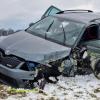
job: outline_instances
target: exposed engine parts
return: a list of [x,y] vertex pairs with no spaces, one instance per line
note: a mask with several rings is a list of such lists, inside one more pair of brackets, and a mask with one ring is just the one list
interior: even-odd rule
[[76,61],[77,66],[76,64],[77,68],[77,74],[82,74],[82,75],[91,73],[92,71],[91,72],[91,67],[90,63],[91,65],[90,56],[87,51],[87,48],[83,46],[83,47],[76,48],[74,52],[73,51],[73,56],[72,56],[74,60],[75,63]]
[[[75,48],[73,52],[72,50],[73,54],[68,57],[58,60],[59,61],[49,63],[49,66],[41,65],[41,64],[37,67],[38,71],[37,76],[33,78],[35,79],[31,81],[30,80],[30,84],[35,83],[33,82],[38,82],[38,80],[42,79],[46,80],[41,82],[44,82],[45,84],[45,81],[50,83],[56,83],[58,81],[57,77],[62,74],[63,76],[72,77],[76,75],[83,75],[90,74],[94,71],[93,70],[91,67],[91,58],[87,51],[88,50],[84,47],[80,48],[82,47],[78,48]],[[97,74],[98,69],[100,69],[98,66],[100,66],[99,63],[97,63],[94,65],[98,67],[95,67],[95,73]],[[51,77],[55,77],[56,81],[53,81],[48,78]]]
[[73,49],[71,55],[66,59],[63,61],[64,65],[64,69],[62,73],[64,76],[68,76],[83,75],[92,73],[91,69],[91,65],[89,64],[91,64],[90,57],[88,54],[87,49],[84,47],[80,47],[78,48],[78,47],[74,49],[74,51]]

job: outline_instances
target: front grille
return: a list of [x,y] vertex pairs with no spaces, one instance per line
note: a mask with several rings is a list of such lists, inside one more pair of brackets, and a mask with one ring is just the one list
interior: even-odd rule
[[20,60],[15,57],[4,57],[0,58],[0,64],[1,64],[10,68],[14,68],[20,64],[22,62]]

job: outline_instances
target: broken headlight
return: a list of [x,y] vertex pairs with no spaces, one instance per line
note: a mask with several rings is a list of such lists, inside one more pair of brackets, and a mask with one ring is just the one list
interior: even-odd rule
[[27,67],[29,71],[34,71],[36,68],[38,64],[33,62],[26,62]]

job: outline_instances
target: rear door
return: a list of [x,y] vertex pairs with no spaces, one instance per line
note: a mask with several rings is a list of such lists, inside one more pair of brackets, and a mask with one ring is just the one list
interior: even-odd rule
[[41,18],[42,19],[48,16],[53,15],[61,11],[60,9],[54,6],[50,6],[46,11]]

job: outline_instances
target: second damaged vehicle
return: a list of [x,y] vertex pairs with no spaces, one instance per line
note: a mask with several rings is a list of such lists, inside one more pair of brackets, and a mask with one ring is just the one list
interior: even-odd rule
[[7,36],[5,39],[0,42],[0,80],[3,82],[13,84],[17,86],[15,87],[25,87],[27,83],[34,81],[34,78],[37,77],[38,72],[43,68],[46,67],[58,66],[61,73],[66,76],[73,76],[78,73],[84,74],[85,73],[86,75],[87,69],[91,69],[97,78],[100,78],[100,26],[100,14],[92,12],[93,11],[87,10],[73,10],[69,11],[62,11],[54,15],[46,17],[37,22],[33,25],[24,31],[21,31],[11,35]]

